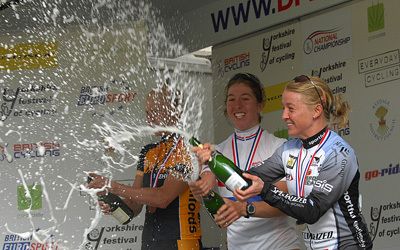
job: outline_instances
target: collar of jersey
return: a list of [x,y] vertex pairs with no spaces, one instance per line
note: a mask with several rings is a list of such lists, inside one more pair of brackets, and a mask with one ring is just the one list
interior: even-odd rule
[[243,131],[235,128],[235,130],[236,138],[239,140],[247,141],[245,140],[253,139],[257,134],[258,128],[259,130],[260,125],[256,125],[256,126],[249,129]]
[[170,134],[168,134],[161,136],[161,140],[159,141],[164,142],[174,139],[174,140],[178,139],[179,135],[178,137],[178,134],[174,133]]
[[306,139],[301,139],[302,143],[304,148],[307,149],[311,148],[319,144],[322,139],[324,134],[327,129],[327,127],[324,127],[323,129],[316,134]]

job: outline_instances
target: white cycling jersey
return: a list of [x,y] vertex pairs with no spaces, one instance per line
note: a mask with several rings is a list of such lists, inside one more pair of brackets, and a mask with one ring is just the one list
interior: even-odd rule
[[[229,250],[241,249],[246,250],[263,250],[272,249],[276,250],[283,249],[299,249],[299,244],[294,227],[294,222],[286,216],[281,216],[274,218],[254,218],[256,217],[247,218],[241,217],[227,228],[227,241]],[[235,130],[235,132],[223,142],[217,145],[216,149],[232,161],[243,170],[248,170],[261,165],[263,161],[272,155],[275,150],[286,140],[278,138],[257,126],[248,130],[244,131]],[[232,193],[225,187],[219,183],[219,193],[224,197],[234,199]],[[258,202],[263,202],[259,196]]]

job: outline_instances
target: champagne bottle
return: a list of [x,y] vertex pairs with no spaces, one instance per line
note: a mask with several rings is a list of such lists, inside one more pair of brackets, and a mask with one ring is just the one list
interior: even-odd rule
[[[239,188],[243,190],[247,189],[252,183],[252,181],[244,177],[243,176],[243,171],[233,163],[233,162],[216,150],[213,150],[211,157],[208,162],[208,165],[210,169],[215,175],[219,181],[223,182],[229,190],[233,191]],[[194,146],[200,146],[201,144],[196,138],[192,137],[189,141],[190,144]]]
[[[108,192],[104,195],[100,195],[98,196],[98,200],[104,202],[110,206],[111,214],[118,222],[124,225],[129,223],[135,215],[131,208],[118,196],[110,192]],[[88,184],[92,179],[93,178],[89,177],[88,176]]]
[[205,207],[210,215],[214,218],[214,216],[217,212],[220,207],[225,203],[221,196],[217,193],[212,190],[205,196],[203,196],[203,202]]

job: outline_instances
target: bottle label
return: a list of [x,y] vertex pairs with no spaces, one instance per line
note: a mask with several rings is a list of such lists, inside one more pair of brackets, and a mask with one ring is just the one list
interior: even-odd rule
[[232,192],[238,188],[241,189],[244,187],[248,186],[247,182],[242,178],[241,178],[239,174],[235,172],[233,172],[230,177],[229,177],[225,183],[225,186]]
[[128,221],[131,218],[126,214],[128,213],[125,213],[119,206],[117,209],[112,212],[112,216],[115,218],[122,224]]

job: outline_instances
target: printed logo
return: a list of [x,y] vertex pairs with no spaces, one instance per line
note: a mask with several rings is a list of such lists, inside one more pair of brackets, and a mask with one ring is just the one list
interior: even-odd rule
[[306,39],[303,44],[303,50],[305,54],[318,53],[325,53],[325,50],[345,45],[350,42],[351,38],[350,36],[340,37],[339,31],[342,29],[336,28],[328,30],[318,30],[310,34]]
[[286,168],[293,169],[294,166],[297,160],[297,157],[290,154],[289,153],[289,158],[286,164]]
[[42,142],[38,143],[34,143],[14,144],[13,147],[13,155],[14,159],[30,158],[51,157],[56,157],[60,156],[60,144],[57,142]]
[[380,238],[391,238],[395,237],[400,234],[400,230],[398,225],[400,220],[399,212],[400,208],[400,201],[391,202],[384,204],[371,207],[370,212],[370,217],[371,221],[368,227],[370,228],[368,230],[372,240],[373,242],[377,236]]
[[243,53],[230,57],[225,58],[223,61],[218,61],[217,68],[218,75],[221,77],[226,73],[228,72],[237,70],[250,66],[250,52],[243,52]]
[[368,24],[368,32],[373,32],[378,31],[384,29],[385,24],[384,13],[384,4],[382,3],[378,3],[376,4],[371,6],[367,8]]
[[364,78],[365,87],[369,87],[385,83],[394,81],[400,79],[400,49],[389,51],[369,57],[358,60],[358,71]]
[[26,187],[22,185],[17,186],[17,192],[18,210],[26,210],[28,209],[33,210],[37,210],[42,208],[42,186],[39,184],[36,184],[27,186],[28,191],[24,188]]
[[[108,105],[117,104],[117,108],[108,110],[108,114],[112,115],[116,112],[124,109],[124,104],[132,103],[137,93],[132,91],[131,88],[127,82],[123,81],[112,80],[111,82],[102,86],[82,86],[78,99],[77,106],[85,106]],[[91,115],[103,117],[106,114],[96,111]]]
[[[3,250],[12,250],[16,249],[27,250],[56,250],[60,249],[57,243],[54,238],[54,235],[50,235],[50,239],[44,242],[38,242],[34,241],[32,236],[25,238],[15,234],[6,234],[4,239]],[[41,229],[36,229],[37,232]]]
[[376,169],[367,171],[365,172],[364,177],[366,181],[370,181],[379,177],[384,177],[386,176],[398,174],[400,169],[399,164],[398,162],[397,165],[390,163],[388,167],[380,169]]
[[[131,237],[134,231],[143,231],[143,225],[135,225],[133,222],[128,225],[118,225],[110,227],[106,227],[96,228],[91,231],[87,236],[87,242],[85,245],[85,249],[96,250],[101,245],[107,249],[113,248],[117,248],[116,245],[119,244],[128,244],[132,245],[133,244],[138,243],[138,236]],[[116,234],[120,234],[122,232],[129,232],[129,237],[119,235],[115,236]],[[108,244],[111,247],[107,247]]]
[[[328,84],[330,85],[333,84],[342,83],[343,81],[343,71],[346,66],[346,61],[338,61],[334,63],[330,63],[319,68],[316,68],[312,70],[311,74],[312,76],[316,76],[320,78]],[[343,86],[330,86],[331,89],[333,94],[342,94],[346,93],[346,86],[341,85]],[[335,71],[337,71],[340,70],[339,72],[335,73]]]
[[391,116],[389,112],[390,110],[390,101],[382,99],[381,99],[376,102],[375,102],[373,106],[374,116],[376,117],[376,121],[372,122],[369,124],[370,128],[370,131],[374,138],[378,140],[385,140],[390,137],[394,130],[396,124],[396,120]]
[[[290,60],[294,60],[295,56],[295,51],[288,51],[292,46],[292,40],[289,38],[295,33],[295,29],[288,29],[282,32],[279,32],[269,37],[264,37],[262,41],[262,49],[263,51],[261,55],[260,68],[262,72],[266,69],[268,65],[271,65],[275,63],[279,64],[285,61]],[[270,59],[271,51],[273,56]],[[288,40],[281,41],[286,38]]]
[[54,85],[49,84],[43,85],[32,85],[32,84],[27,87],[18,87],[17,89],[5,88],[2,94],[2,103],[0,107],[0,121],[4,121],[11,116],[20,117],[24,116],[29,117],[41,117],[51,115],[55,115],[58,111],[52,107],[46,108],[42,108],[42,107],[34,109],[30,108],[22,108],[19,110],[14,109],[17,103],[20,106],[25,106],[44,105],[42,104],[50,105],[53,100],[53,94],[46,96],[36,97],[40,93],[48,93],[48,91],[57,91],[60,89]]

